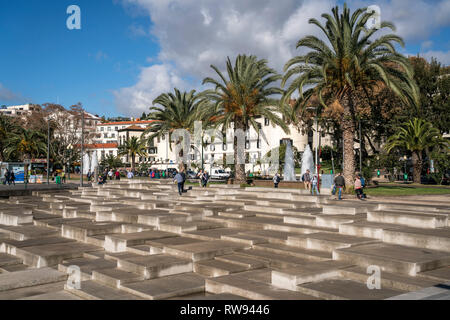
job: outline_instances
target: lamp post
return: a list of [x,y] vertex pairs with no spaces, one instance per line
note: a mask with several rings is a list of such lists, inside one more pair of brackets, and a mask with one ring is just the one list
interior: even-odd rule
[[48,116],[47,121],[48,128],[47,145],[47,183],[49,186],[49,165],[50,157],[49,159],[50,147],[50,119]]
[[71,171],[70,165],[72,152],[73,148],[73,146],[74,145],[70,144],[69,145],[67,148],[69,154],[68,163],[68,179],[70,182],[70,169]]
[[81,110],[81,120],[82,124],[81,139],[81,151],[80,174],[80,186],[83,187],[83,165],[84,147],[84,110]]
[[406,155],[403,157],[404,163],[404,181],[406,184],[407,180],[407,169],[406,165],[407,163],[407,159],[408,159]]

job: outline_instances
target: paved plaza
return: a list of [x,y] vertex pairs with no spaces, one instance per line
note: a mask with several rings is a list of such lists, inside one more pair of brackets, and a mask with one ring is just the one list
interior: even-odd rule
[[99,300],[182,299],[202,300],[257,299],[307,300],[328,299],[450,299],[450,196],[423,196],[411,198],[380,198],[361,201],[350,199],[338,201],[326,196],[314,197],[296,189],[241,188],[231,185],[213,185],[205,190],[196,186],[181,196],[177,195],[176,185],[154,180],[109,181],[107,185],[65,190],[38,190],[27,196],[18,196],[0,200],[0,299],[64,300],[79,299]]

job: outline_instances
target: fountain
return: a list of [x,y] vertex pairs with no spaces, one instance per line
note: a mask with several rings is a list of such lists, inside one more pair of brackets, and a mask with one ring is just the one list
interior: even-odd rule
[[291,143],[289,140],[286,145],[285,159],[285,163],[283,175],[283,180],[286,181],[297,181],[296,179],[295,172],[294,155],[292,149]]
[[302,159],[301,175],[303,176],[304,173],[308,170],[310,170],[311,175],[312,174],[315,172],[314,169],[314,160],[313,155],[311,149],[309,145],[306,145],[306,147],[303,154]]
[[93,151],[95,152],[88,152],[84,154],[83,161],[83,174],[87,174],[89,171],[90,169],[91,173],[93,173],[98,165],[97,154],[97,150]]

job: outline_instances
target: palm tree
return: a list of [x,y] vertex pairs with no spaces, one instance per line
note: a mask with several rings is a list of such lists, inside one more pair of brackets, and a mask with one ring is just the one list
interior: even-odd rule
[[6,159],[4,152],[6,147],[6,143],[8,138],[12,133],[17,131],[17,126],[13,122],[11,117],[6,116],[2,114],[0,114],[0,161],[5,161]]
[[[166,93],[162,94],[153,101],[154,106],[150,108],[150,112],[147,116],[147,120],[154,120],[147,128],[146,133],[152,133],[147,137],[150,142],[156,137],[162,137],[168,134],[169,136],[170,149],[171,147],[172,135],[175,130],[182,129],[192,133],[194,129],[194,123],[197,118],[197,112],[200,105],[200,96],[196,94],[195,90],[188,92],[180,92],[176,87],[174,90],[175,94],[171,93]],[[183,149],[181,149],[179,155],[181,160],[183,157]],[[181,137],[174,144],[181,144]],[[187,164],[183,162],[183,168],[186,169]],[[189,152],[189,150],[185,150],[184,152]]]
[[[46,138],[45,135],[37,131],[31,130],[27,130],[22,128],[18,134],[13,133],[8,135],[6,141],[5,156],[8,158],[17,157],[23,162],[29,160],[47,152]],[[24,169],[24,173],[25,179],[28,175],[28,165],[29,164],[25,163]]]
[[413,179],[415,183],[420,183],[423,161],[423,154],[424,150],[428,154],[434,150],[438,150],[441,148],[448,148],[448,142],[443,138],[438,129],[433,127],[432,123],[422,120],[424,119],[415,118],[405,123],[398,129],[397,133],[389,138],[385,147],[387,152],[391,152],[395,148],[399,148],[410,151],[412,154],[413,168],[414,166],[413,175]]
[[120,157],[112,155],[113,154],[108,154],[101,162],[101,164],[102,166],[107,167],[111,169],[116,169],[123,166],[123,164],[120,158]]
[[147,151],[146,153],[147,145],[147,141],[144,139],[140,139],[136,137],[131,137],[131,139],[125,140],[124,144],[120,145],[119,148],[119,155],[122,156],[126,155],[130,157],[131,159],[131,169],[134,173],[135,167],[135,157],[138,156],[147,156]]
[[222,129],[234,128],[234,159],[237,164],[235,167],[235,176],[238,183],[244,183],[246,175],[245,172],[245,164],[238,162],[239,149],[237,143],[237,130],[248,131],[251,125],[257,132],[259,130],[256,119],[260,117],[265,117],[269,119],[273,125],[278,125],[286,132],[290,132],[287,126],[279,114],[279,101],[274,99],[274,95],[282,95],[283,91],[278,87],[272,85],[281,78],[274,69],[268,68],[266,60],[258,60],[256,56],[237,55],[234,66],[229,57],[227,60],[227,78],[222,74],[216,66],[211,65],[211,67],[221,79],[217,80],[210,78],[204,79],[203,84],[212,84],[216,89],[204,91],[203,95],[207,101],[211,102],[200,114],[200,118],[205,118],[214,117],[216,127],[222,127]]
[[[332,11],[333,15],[325,14],[321,16],[327,20],[325,26],[315,19],[310,19],[309,23],[317,26],[322,30],[328,41],[326,42],[314,36],[306,36],[297,42],[297,48],[303,47],[310,50],[306,54],[292,58],[285,66],[285,73],[282,83],[283,87],[291,77],[296,76],[286,91],[285,99],[289,98],[298,89],[300,97],[294,106],[295,111],[304,110],[312,98],[317,98],[324,108],[332,107],[341,111],[339,122],[343,132],[344,148],[344,174],[347,185],[353,185],[353,178],[355,170],[354,145],[356,114],[355,110],[359,99],[363,95],[386,86],[390,89],[401,99],[403,103],[418,107],[418,90],[413,78],[413,70],[407,58],[396,52],[393,44],[397,43],[404,46],[404,42],[398,35],[388,34],[373,39],[376,32],[381,29],[388,28],[395,31],[394,24],[387,22],[381,22],[380,29],[368,29],[364,26],[374,13],[367,13],[366,9],[358,9],[351,15],[345,3],[342,15],[337,5]],[[324,96],[328,96],[328,101],[324,102]]]
[[8,157],[14,155],[22,161],[31,159],[37,157],[42,154],[46,153],[47,149],[46,140],[46,136],[39,132],[31,130],[22,129],[18,134],[13,134],[9,135],[6,141],[5,155]]

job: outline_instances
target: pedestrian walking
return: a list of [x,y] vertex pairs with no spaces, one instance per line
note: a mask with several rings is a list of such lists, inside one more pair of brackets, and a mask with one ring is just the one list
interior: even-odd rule
[[132,170],[128,171],[127,176],[128,179],[133,179],[134,177],[134,175],[132,171],[130,171]]
[[311,181],[312,185],[312,194],[314,197],[315,193],[318,195],[320,194],[318,188],[318,175],[316,174],[314,174]]
[[4,175],[5,178],[4,183],[5,186],[6,184],[10,185],[10,172],[7,168]]
[[182,177],[181,173],[177,172],[177,173],[174,178],[174,183],[175,181],[178,185],[178,192],[180,196],[182,195],[183,191],[183,175]]
[[182,187],[182,191],[183,193],[185,189],[184,187],[186,180],[186,174],[184,170],[185,169],[182,169],[180,175],[181,173],[182,178],[183,177]]
[[206,188],[209,180],[209,175],[207,171],[204,171],[203,174],[203,187]]
[[112,180],[114,175],[113,169],[110,169],[108,173],[109,180]]
[[277,172],[273,178],[274,188],[278,188],[278,186],[281,180],[279,175],[278,174]]
[[345,186],[345,181],[344,176],[343,178],[341,171],[337,176],[334,181],[336,189],[336,191],[338,194],[338,199],[341,200],[342,200],[342,191]]
[[355,179],[354,186],[357,198],[361,200],[363,200],[363,196],[361,179],[359,174],[357,174]]
[[13,183],[11,184],[15,185],[15,176],[14,171],[11,171],[10,178],[10,184]]
[[65,171],[62,171],[61,175],[62,183],[65,184],[66,182],[66,176]]
[[302,176],[302,181],[304,182],[305,188],[311,192],[311,177],[310,170],[306,170],[306,171]]
[[120,180],[120,173],[117,169],[115,173],[116,180]]

